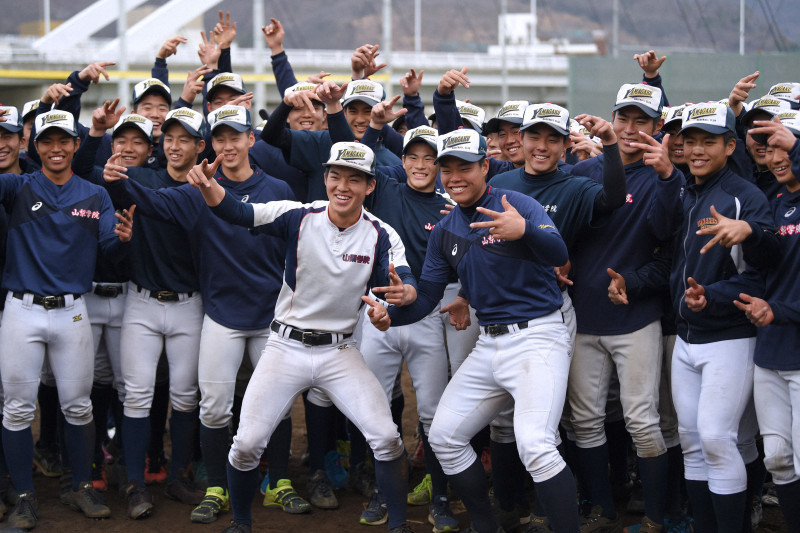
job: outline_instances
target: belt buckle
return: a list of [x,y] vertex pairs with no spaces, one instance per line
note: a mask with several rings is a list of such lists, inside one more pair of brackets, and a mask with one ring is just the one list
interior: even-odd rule
[[160,302],[167,302],[174,301],[177,293],[170,291],[160,291],[156,293],[156,299]]
[[59,296],[44,296],[42,302],[42,304],[45,310],[50,310],[55,309],[59,307]]
[[486,331],[490,336],[495,337],[503,334],[506,332],[503,329],[502,325],[494,324],[486,326]]
[[315,342],[319,335],[315,332],[307,331],[303,331],[301,339],[302,344],[306,346],[316,346]]

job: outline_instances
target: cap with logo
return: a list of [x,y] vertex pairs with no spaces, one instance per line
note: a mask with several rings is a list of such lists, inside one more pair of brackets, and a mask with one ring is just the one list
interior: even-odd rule
[[544,124],[550,127],[560,134],[565,136],[569,135],[570,120],[569,111],[562,107],[555,104],[546,103],[544,104],[531,104],[525,110],[522,125],[520,130],[523,131],[537,124]]
[[266,125],[268,121],[266,120],[262,120],[262,121],[255,125],[253,129],[256,133],[256,134],[260,135]]
[[467,102],[457,100],[455,101],[460,118],[466,121],[470,124],[472,128],[482,133],[486,114],[484,109]]
[[752,102],[747,111],[742,116],[741,120],[749,129],[750,125],[749,122],[755,119],[755,116],[759,114],[767,114],[771,118],[782,111],[791,110],[791,103],[786,99],[769,96],[765,96]]
[[618,92],[613,112],[628,106],[634,106],[640,109],[652,118],[660,118],[662,105],[662,92],[659,88],[643,84],[624,84]]
[[[308,82],[299,82],[287,88],[284,92],[284,97],[285,97],[292,93],[302,91],[315,91],[319,84]],[[320,100],[312,99],[312,103],[321,107],[325,107],[325,103]]]
[[38,139],[47,129],[56,128],[61,130],[73,137],[78,137],[77,125],[75,117],[69,112],[61,110],[53,110],[40,114],[36,116],[34,126],[35,133],[34,140]]
[[29,101],[24,104],[22,114],[22,118],[23,122],[29,118],[33,118],[28,115],[34,115],[38,108],[41,100],[37,100],[33,100]]
[[211,133],[218,127],[223,125],[228,126],[239,132],[246,132],[251,130],[251,119],[249,111],[244,106],[230,105],[224,105],[208,114],[208,122]]
[[573,132],[590,138],[590,140],[596,144],[601,143],[601,139],[596,136],[592,136],[589,130],[574,119],[569,119],[569,129],[571,133]]
[[668,107],[664,107],[662,116],[664,121],[663,130],[674,125],[679,129],[682,127],[682,120],[683,114],[688,104]]
[[341,103],[343,107],[355,101],[361,101],[372,107],[372,106],[383,101],[386,95],[383,86],[379,83],[366,79],[361,79],[349,83]]
[[202,114],[190,108],[178,108],[172,110],[167,113],[165,120],[162,126],[162,132],[166,132],[172,124],[178,124],[184,128],[190,135],[200,138],[204,138],[205,128],[205,121]]
[[233,73],[220,73],[207,82],[206,89],[206,98],[209,102],[214,94],[217,90],[226,87],[241,95],[248,93],[240,75]]
[[365,173],[369,176],[375,176],[375,161],[374,152],[366,145],[354,142],[337,142],[331,147],[328,161],[323,166],[327,167],[334,166],[341,166],[355,169]]
[[408,130],[404,136],[403,145],[403,153],[405,153],[408,147],[415,142],[425,142],[436,151],[437,149],[437,143],[438,131],[428,126],[419,126],[419,127]]
[[474,162],[482,160],[486,157],[487,147],[486,140],[480,133],[475,130],[461,128],[438,137],[439,148],[438,151],[437,164],[444,157],[452,156],[470,162]]
[[23,127],[22,120],[16,107],[10,106],[0,106],[0,114],[3,118],[5,122],[0,122],[0,128],[4,129],[7,131],[14,133],[21,131]]
[[500,123],[503,121],[518,125],[522,124],[524,112],[530,103],[523,100],[512,101],[505,102],[501,108],[497,111],[496,115],[487,122],[484,128],[485,135],[499,131]]
[[137,114],[128,114],[130,115],[123,116],[112,129],[111,134],[112,138],[118,134],[122,130],[132,128],[137,128],[152,144],[153,140],[152,131],[153,133],[153,123],[145,117]]
[[158,94],[165,98],[170,107],[172,103],[170,88],[157,78],[149,78],[138,83],[134,86],[132,94],[132,105],[135,107],[142,98],[146,95],[152,93]]
[[688,129],[695,128],[703,130],[713,134],[723,134],[727,132],[735,132],[735,117],[732,110],[727,106],[718,102],[707,102],[689,105],[684,109],[682,119],[682,127],[679,133],[682,134]]
[[773,85],[768,91],[766,96],[782,99],[789,101],[793,108],[797,108],[800,104],[800,83],[792,82],[784,82]]
[[776,115],[784,126],[788,128],[792,132],[795,137],[800,137],[800,111],[796,110],[789,110],[781,112]]

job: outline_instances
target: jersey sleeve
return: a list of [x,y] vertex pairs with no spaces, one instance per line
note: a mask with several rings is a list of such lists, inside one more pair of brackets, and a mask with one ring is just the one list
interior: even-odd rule
[[5,207],[6,211],[10,213],[17,193],[25,181],[21,175],[13,174],[0,174],[0,202]]
[[273,73],[275,77],[277,87],[280,95],[283,95],[288,88],[297,83],[297,80],[285,51],[271,56],[271,62]]
[[98,240],[98,244],[101,251],[104,256],[118,261],[126,256],[129,248],[128,243],[124,243],[120,241],[119,237],[115,232],[117,221],[110,197],[103,188],[97,193],[101,195],[101,207]]
[[673,167],[673,171],[667,180],[656,175],[655,192],[652,197],[647,216],[648,227],[657,240],[664,241],[671,239],[681,223],[682,215],[682,208],[680,194],[685,185],[685,179],[681,171]]
[[311,174],[317,172],[322,164],[327,160],[332,143],[331,137],[327,131],[314,132],[304,131],[287,130],[291,137],[291,154],[288,163],[292,166],[300,170]]
[[411,129],[421,126],[430,126],[424,112],[424,105],[418,93],[417,95],[413,96],[404,95],[403,100],[403,107],[407,109],[408,111],[405,117],[405,122],[408,128]]
[[198,198],[193,194],[189,185],[154,190],[143,186],[132,179],[123,180],[122,185],[132,204],[136,205],[136,212],[154,219],[172,224],[188,229],[192,228],[196,223],[200,214]]
[[352,142],[356,140],[349,125],[344,115],[344,111],[339,111],[339,112],[328,114],[328,130],[330,137],[332,143],[341,142]]

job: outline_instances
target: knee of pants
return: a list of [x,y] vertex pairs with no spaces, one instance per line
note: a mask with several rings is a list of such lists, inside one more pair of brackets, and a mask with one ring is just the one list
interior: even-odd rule
[[307,400],[311,403],[319,407],[329,407],[333,406],[333,402],[329,399],[325,393],[317,389],[313,388],[308,391]]
[[429,436],[429,442],[433,451],[440,463],[445,474],[450,475],[457,474],[467,469],[475,460],[477,456],[467,440],[464,442],[455,442],[438,430],[434,421]]
[[735,440],[732,436],[716,435],[703,435],[701,431],[702,448],[705,461],[710,469],[725,469],[730,465],[742,462]]
[[67,422],[73,425],[84,425],[89,423],[93,420],[92,411],[92,405],[88,395],[87,397],[79,399],[77,401],[66,404],[62,404],[62,411]]
[[523,446],[520,455],[521,459],[527,470],[531,475],[534,481],[538,483],[546,481],[559,473],[566,465],[562,457],[555,447],[547,449],[547,448],[532,447],[528,448]]
[[229,462],[237,469],[243,471],[250,471],[259,466],[263,451],[267,444],[267,438],[257,431],[240,431],[234,438],[228,457]]
[[182,391],[182,392],[170,390],[170,399],[173,409],[183,412],[190,412],[197,408],[199,401],[199,391],[195,390],[193,391]]
[[790,443],[783,438],[771,436],[764,436],[764,464],[776,483],[789,483],[795,481],[798,476],[795,471],[795,467],[793,459],[793,451]]
[[200,419],[203,425],[209,428],[219,428],[227,426],[232,417],[232,411],[234,391],[234,383],[226,384],[229,386],[222,386],[225,384],[217,383],[211,384],[204,382],[201,384],[200,413]]
[[26,405],[13,399],[9,399],[3,406],[3,426],[12,431],[18,431],[29,428],[35,416],[35,405]]
[[573,417],[572,426],[576,442],[579,447],[584,448],[592,448],[600,446],[607,442],[602,418],[597,418],[590,420],[577,421]]
[[737,448],[745,464],[749,464],[758,459],[758,450],[755,438],[754,438],[741,442],[737,443]]
[[510,412],[504,411],[499,414],[490,424],[490,437],[493,442],[508,444],[516,441],[513,422],[513,408]]
[[637,455],[643,458],[656,457],[666,452],[666,446],[659,425],[654,426],[635,431],[629,429],[633,441],[637,451]]
[[379,436],[370,440],[369,444],[373,452],[375,460],[380,461],[392,461],[402,456],[405,452],[405,447],[395,428],[394,435],[387,434]]
[[707,480],[707,469],[704,457],[699,434],[696,432],[680,431],[680,443],[683,455],[684,462],[685,476],[686,480]]

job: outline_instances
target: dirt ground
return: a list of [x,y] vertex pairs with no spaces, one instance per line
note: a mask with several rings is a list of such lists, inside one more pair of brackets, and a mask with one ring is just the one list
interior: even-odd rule
[[[36,475],[35,481],[39,495],[39,524],[34,531],[66,533],[91,532],[116,533],[215,533],[224,529],[231,517],[230,513],[223,514],[218,522],[208,525],[191,523],[189,519],[191,508],[166,498],[161,485],[150,486],[155,498],[155,511],[148,520],[134,521],[126,518],[126,503],[112,487],[105,493],[112,512],[112,518],[104,520],[89,520],[60,503],[58,496],[58,480]],[[385,526],[362,526],[357,522],[366,500],[358,494],[342,489],[336,492],[341,507],[334,511],[315,510],[309,515],[288,515],[277,509],[266,509],[261,506],[262,497],[259,493],[253,503],[254,532],[318,532],[323,533],[385,531]],[[302,404],[298,399],[293,409],[293,426],[292,455],[289,468],[294,487],[304,496],[308,469],[299,462],[306,447],[304,412]],[[403,384],[406,400],[403,421],[403,431],[407,448],[412,454],[416,445],[415,430],[417,422],[415,398],[408,373],[404,371]],[[764,507],[765,514],[757,533],[774,533],[786,531],[778,507]],[[418,533],[428,533],[432,528],[427,522],[427,507],[408,507],[408,517],[411,527]],[[467,515],[460,503],[455,501],[453,508],[463,527],[468,525]],[[424,474],[420,471],[414,471],[410,484],[412,488]],[[636,523],[642,518],[635,516],[624,516],[624,525]],[[9,533],[12,529],[0,522],[0,532]]]

